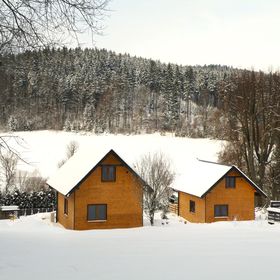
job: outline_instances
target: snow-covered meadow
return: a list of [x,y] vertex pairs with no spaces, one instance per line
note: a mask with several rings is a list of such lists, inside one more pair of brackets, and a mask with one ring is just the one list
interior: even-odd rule
[[159,134],[129,135],[120,135],[104,134],[100,135],[55,131],[36,131],[32,132],[3,133],[0,135],[12,135],[19,138],[9,138],[8,143],[18,151],[20,155],[29,165],[23,162],[19,163],[18,169],[30,170],[37,169],[44,177],[48,177],[56,172],[58,162],[65,157],[66,147],[72,140],[79,144],[79,150],[90,154],[100,150],[104,151],[104,156],[110,149],[114,149],[127,163],[132,164],[138,160],[144,155],[150,153],[159,152],[165,155],[169,160],[174,171],[186,169],[188,165],[192,165],[196,158],[208,160],[217,161],[217,153],[222,149],[223,141],[216,140],[175,137],[171,135],[163,136]]
[[155,227],[146,226],[142,228],[111,230],[74,231],[66,230],[55,224],[50,223],[48,214],[38,214],[33,216],[25,217],[15,221],[5,220],[0,221],[0,280],[23,279],[56,279],[60,280],[83,279],[112,279],[116,280],[133,279],[169,279],[205,279],[250,280],[277,279],[280,272],[279,259],[280,235],[280,225],[268,225],[264,219],[250,222],[220,222],[209,224],[197,224],[185,223],[175,216],[170,216],[169,223],[162,226],[159,220]]

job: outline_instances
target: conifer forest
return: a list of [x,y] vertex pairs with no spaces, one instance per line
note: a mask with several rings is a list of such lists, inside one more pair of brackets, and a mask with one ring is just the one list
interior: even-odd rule
[[133,134],[158,132],[163,134],[172,132],[175,136],[209,138],[228,140],[225,148],[220,155],[221,162],[235,164],[241,168],[274,198],[279,197],[280,181],[279,137],[280,111],[280,76],[278,72],[268,73],[238,69],[221,65],[188,66],[165,64],[155,60],[133,57],[128,54],[120,54],[104,49],[69,49],[64,47],[60,49],[47,48],[37,51],[28,51],[18,54],[1,55],[0,60],[0,129],[10,131],[50,129],[72,131],[85,131],[97,133],[112,133]]

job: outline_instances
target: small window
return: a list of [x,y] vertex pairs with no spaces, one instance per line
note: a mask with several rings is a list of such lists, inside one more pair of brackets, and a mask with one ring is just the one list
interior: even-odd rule
[[228,205],[215,205],[214,208],[214,217],[228,217]]
[[110,165],[103,165],[102,168],[102,181],[107,182],[111,181],[115,181],[116,179],[116,166]]
[[225,177],[226,183],[226,188],[235,188],[236,184],[236,178],[232,176],[227,176],[229,177]]
[[195,213],[195,201],[190,200],[190,205],[189,210],[190,212]]
[[107,220],[107,205],[105,204],[91,204],[93,205],[88,205],[87,217],[88,221],[101,220]]
[[64,214],[67,215],[68,215],[68,201],[65,197],[64,199]]

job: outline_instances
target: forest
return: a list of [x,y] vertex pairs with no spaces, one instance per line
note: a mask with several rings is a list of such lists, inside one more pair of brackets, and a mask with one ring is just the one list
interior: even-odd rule
[[201,118],[213,118],[214,110],[203,114],[199,106],[217,108],[219,104],[218,93],[218,83],[238,70],[223,66],[185,67],[177,65],[163,64],[158,61],[122,55],[102,49],[64,49],[45,49],[41,51],[29,52],[2,57],[1,80],[2,93],[0,101],[2,105],[0,126],[13,130],[26,130],[49,129],[82,130],[93,131],[97,133],[109,132],[114,133],[138,133],[158,131],[168,132],[172,131],[179,135],[191,135],[196,137],[219,136],[206,125],[200,127]]
[[23,53],[0,56],[0,129],[9,131],[49,129],[72,131],[87,131],[97,133],[119,133],[130,134],[159,132],[163,133],[172,133],[176,136],[189,137],[206,137],[227,140],[227,145],[220,155],[221,162],[236,164],[242,169],[273,198],[280,198],[279,124],[280,120],[280,75],[276,72],[267,73],[238,69],[221,65],[187,66],[166,64],[156,61],[113,52],[103,49],[63,49],[46,48],[39,51],[27,51]]

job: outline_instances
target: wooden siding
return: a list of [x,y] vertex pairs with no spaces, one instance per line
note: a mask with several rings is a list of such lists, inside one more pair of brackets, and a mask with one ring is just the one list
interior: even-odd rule
[[[138,227],[143,225],[142,204],[142,197],[143,195],[142,188],[139,181],[134,174],[131,173],[127,167],[111,154],[109,154],[102,162],[83,182],[75,191],[75,223],[74,228],[78,230],[93,229],[102,229],[121,228]],[[107,204],[107,221],[87,221],[87,204]],[[101,177],[101,165],[109,165],[111,164],[116,165],[116,181],[112,182],[102,182]]]
[[178,204],[176,203],[169,203],[168,211],[177,215],[178,215]]
[[[255,194],[255,190],[248,182],[240,173],[235,171],[231,171],[227,176],[236,176],[236,184],[235,188],[225,188],[225,177],[217,183],[215,187],[205,196],[206,218],[206,222],[222,221],[227,220],[252,220],[256,217],[254,216]],[[214,205],[225,205],[226,203],[228,206],[228,217],[224,218],[221,217],[217,218],[214,217]]]
[[[181,192],[178,192],[179,200],[178,198],[179,210],[179,216],[183,217],[185,219],[190,222],[202,223],[205,222],[205,203],[204,199],[185,193]],[[195,213],[189,211],[190,205],[190,200],[191,200],[195,202]]]
[[57,198],[57,222],[58,222],[66,228],[70,229],[74,229],[74,198],[75,194],[73,193],[67,198],[68,202],[68,215],[64,214],[64,202],[65,196],[60,193],[58,193]]

